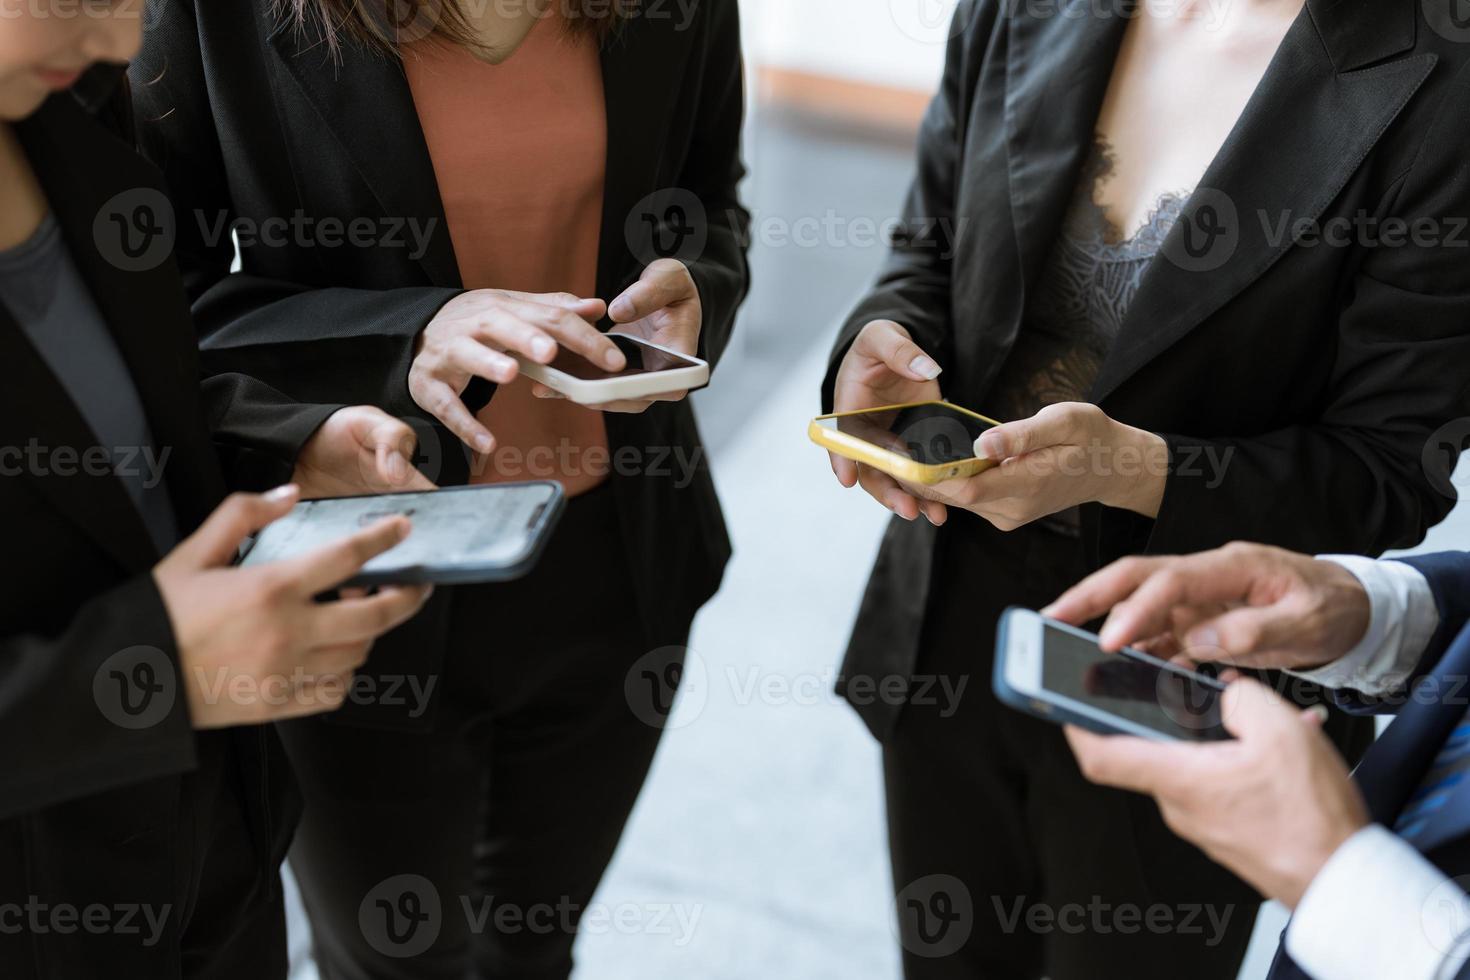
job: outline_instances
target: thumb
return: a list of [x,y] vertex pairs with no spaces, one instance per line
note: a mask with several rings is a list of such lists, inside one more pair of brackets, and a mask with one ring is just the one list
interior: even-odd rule
[[430,490],[436,487],[411,464],[417,448],[417,435],[409,425],[382,412],[382,419],[368,432],[363,445],[373,456],[377,482],[385,486],[405,490]]
[[1242,677],[1229,684],[1221,698],[1222,721],[1228,732],[1240,739],[1271,738],[1290,727],[1300,725],[1298,709],[1285,701],[1268,688],[1252,678]]
[[239,546],[246,538],[288,513],[299,500],[300,490],[296,485],[284,485],[265,494],[233,494],[210,515],[199,529],[176,548],[176,555],[186,566],[197,569],[226,566],[234,560]]
[[905,329],[893,321],[876,321],[863,334],[865,353],[884,364],[892,371],[902,377],[915,381],[923,382],[935,380],[942,371],[940,365],[912,340]]

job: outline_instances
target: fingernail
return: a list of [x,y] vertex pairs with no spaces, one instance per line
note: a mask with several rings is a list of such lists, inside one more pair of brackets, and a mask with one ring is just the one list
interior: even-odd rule
[[475,446],[478,452],[484,454],[489,453],[493,446],[493,441],[489,436],[481,435],[475,438]]
[[1221,649],[1218,631],[1212,627],[1204,627],[1189,633],[1187,642],[1192,647],[1200,648]]
[[1314,717],[1317,722],[1324,723],[1329,719],[1329,711],[1325,705],[1320,703],[1309,706],[1304,712],[1306,715]]
[[1043,607],[1039,611],[1040,615],[1047,617],[1054,618],[1053,613],[1055,609],[1055,605],[1054,604]]
[[532,352],[534,357],[541,358],[546,358],[552,356],[556,349],[555,343],[549,339],[544,337],[538,337],[532,341]]
[[299,487],[294,484],[288,484],[272,489],[264,495],[264,499],[272,503],[281,502],[295,496],[299,493]]
[[632,303],[625,298],[620,297],[613,302],[609,308],[609,314],[612,318],[621,320],[630,318],[633,312]]
[[926,380],[932,380],[938,377],[942,369],[933,359],[926,355],[919,355],[911,361],[909,367],[910,371]]
[[614,347],[606,352],[604,359],[608,367],[615,369],[619,369],[626,365],[622,354]]
[[992,431],[982,434],[976,441],[974,450],[978,458],[994,461],[1007,458],[1008,447],[1006,438],[1003,434]]

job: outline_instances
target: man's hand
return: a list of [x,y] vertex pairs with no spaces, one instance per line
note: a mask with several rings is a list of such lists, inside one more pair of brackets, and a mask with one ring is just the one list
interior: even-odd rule
[[930,487],[904,486],[913,495],[973,512],[1001,530],[1010,531],[1074,506],[1094,501],[1156,517],[1163,493],[1169,451],[1161,436],[1114,421],[1094,404],[1061,403],[1048,406],[1031,418],[1009,422],[986,431],[975,443],[975,454],[998,464],[974,476],[946,481]]
[[345,540],[292,560],[249,568],[231,567],[242,540],[288,513],[300,497],[296,487],[285,487],[266,495],[234,494],[153,569],[153,576],[173,626],[192,725],[200,729],[262,723],[333,710],[343,704],[353,672],[365,662],[374,639],[414,616],[428,599],[430,588],[385,588],[370,596],[355,594],[327,603],[315,599],[353,577],[369,560],[399,544],[410,531],[408,520],[394,517],[367,528]]
[[487,455],[495,446],[493,435],[467,409],[460,398],[472,379],[478,377],[503,385],[517,378],[520,366],[508,352],[514,352],[540,364],[551,364],[562,346],[607,369],[617,371],[627,366],[625,356],[593,325],[607,310],[601,299],[583,299],[566,294],[536,294],[488,289],[466,292],[447,303],[421,333],[409,378],[409,390],[414,400],[478,453]]
[[[697,355],[703,320],[702,305],[696,284],[687,267],[677,259],[660,259],[647,266],[639,280],[629,287],[609,304],[608,315],[617,326],[617,332],[628,334],[690,356]],[[677,402],[687,397],[688,391],[676,391],[641,399],[621,400],[587,407],[606,412],[640,414],[657,402]],[[539,383],[533,386],[532,392],[537,398],[560,399],[562,395]]]
[[306,444],[298,456],[292,482],[299,488],[304,499],[313,499],[435,489],[435,485],[420,473],[412,464],[417,442],[415,433],[409,425],[372,406],[355,406],[339,410],[331,415]]
[[1295,708],[1252,679],[1236,679],[1223,694],[1223,719],[1235,740],[1205,744],[1167,743],[1125,736],[1101,736],[1070,726],[1065,730],[1084,775],[1092,781],[1154,796],[1169,827],[1266,895],[1294,908],[1325,863],[1347,839],[1370,822],[1365,804],[1344,763],[1320,729],[1320,714]]
[[[942,367],[914,342],[906,329],[893,321],[875,320],[864,326],[840,364],[834,386],[834,411],[838,413],[876,408],[888,405],[939,400],[942,396],[937,379]],[[942,524],[947,517],[943,504],[924,500],[886,474],[829,452],[831,466],[839,482],[847,489],[860,484],[874,499],[905,520],[914,521],[921,513],[934,525]]]
[[1100,635],[1103,648],[1114,651],[1126,645],[1140,646],[1157,654],[1200,662],[1220,662],[1258,669],[1312,670],[1339,659],[1355,647],[1369,629],[1370,599],[1357,579],[1342,566],[1272,547],[1239,543],[1188,557],[1135,557],[1123,559],[1084,579],[1043,611],[1045,615],[1078,625],[1109,613]]

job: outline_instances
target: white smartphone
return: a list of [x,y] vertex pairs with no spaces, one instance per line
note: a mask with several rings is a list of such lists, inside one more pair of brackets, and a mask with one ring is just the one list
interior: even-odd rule
[[1004,703],[1042,719],[1076,725],[1105,734],[1127,734],[1158,740],[1213,741],[1231,738],[1223,725],[1220,698],[1225,688],[1219,680],[1128,648],[1114,654],[1101,650],[1094,634],[1023,609],[1011,608],[1003,616],[999,625],[993,689]]
[[521,373],[561,394],[577,404],[593,405],[622,400],[634,400],[701,388],[709,383],[710,370],[707,362],[627,334],[609,333],[607,337],[615,343],[628,360],[623,371],[613,372],[598,366],[577,353],[562,348],[551,364],[543,365],[518,356]]
[[561,515],[565,494],[556,482],[528,482],[449,488],[433,491],[310,500],[299,503],[286,516],[266,527],[247,547],[237,564],[251,566],[294,558],[347,537],[387,517],[405,515],[412,523],[411,533],[403,542],[368,562],[348,586],[419,584],[469,584],[505,581],[521,577],[533,568]]

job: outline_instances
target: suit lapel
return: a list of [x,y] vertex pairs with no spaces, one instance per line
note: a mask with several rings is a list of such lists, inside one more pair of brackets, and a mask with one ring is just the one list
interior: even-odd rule
[[1012,14],[1008,28],[1005,113],[1010,205],[1020,260],[1022,297],[1035,285],[1058,234],[1084,162],[1094,142],[1095,127],[1130,17],[1093,15],[1040,17]]
[[[1290,229],[1296,222],[1318,220],[1430,72],[1436,59],[1431,55],[1405,58],[1360,71],[1360,65],[1394,55],[1413,45],[1412,8],[1406,3],[1383,4],[1399,12],[1384,16],[1374,6],[1327,0],[1311,0],[1288,32],[1263,79],[1146,273],[1091,395],[1098,402],[1259,278],[1291,247]],[[1353,22],[1356,17],[1373,18],[1373,23]]]
[[433,221],[431,236],[419,263],[435,286],[459,287],[462,283],[432,163],[404,70],[397,59],[349,43],[342,45],[339,62],[321,44],[313,42],[283,19],[268,35],[268,44],[284,69],[315,108],[324,130],[333,136],[369,188],[384,215],[412,217]]

